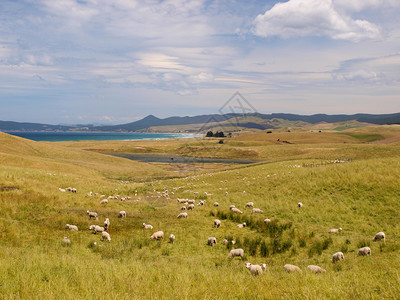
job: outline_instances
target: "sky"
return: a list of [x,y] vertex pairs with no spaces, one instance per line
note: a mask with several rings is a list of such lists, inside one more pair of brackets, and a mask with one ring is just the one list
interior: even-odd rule
[[400,0],[292,0],[288,1],[256,0],[235,1],[230,0],[0,0],[0,120],[57,124],[118,124],[131,122],[152,114],[158,117],[181,116],[218,113],[237,91],[255,111],[262,113],[281,113],[312,114],[395,113],[400,111]]

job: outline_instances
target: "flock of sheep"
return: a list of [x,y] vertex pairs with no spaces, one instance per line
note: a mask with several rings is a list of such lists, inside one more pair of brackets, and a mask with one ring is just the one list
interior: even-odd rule
[[[109,218],[106,218],[103,226],[97,225],[90,225],[89,228],[94,234],[101,233],[101,240],[111,242],[111,236],[107,231],[110,226],[110,222]],[[186,212],[182,212],[178,214],[177,218],[188,218],[188,214],[186,211],[194,210],[196,203],[195,199],[179,199],[178,197],[177,202],[181,205],[180,210]],[[245,265],[252,275],[261,275],[267,268],[267,264],[257,265],[259,264],[246,263]],[[230,250],[227,258],[244,257],[244,250],[240,248]],[[284,270],[289,273],[294,272],[301,272],[301,269],[297,266],[290,264],[284,264]],[[156,231],[150,236],[150,240],[164,240],[164,231]],[[247,208],[252,208],[252,214],[263,214],[262,210],[258,208],[254,208],[254,202],[247,202],[244,207]],[[314,273],[323,273],[327,270],[315,265],[308,265],[307,269]],[[358,256],[371,256],[371,249],[368,247],[363,247],[358,250]],[[341,252],[336,252],[332,257],[332,263],[335,263],[344,260],[344,254]],[[100,204],[104,204],[108,203],[108,199],[121,199],[121,201],[125,201],[125,199],[130,199],[130,197],[122,197],[118,196],[110,196],[106,199],[101,200]],[[373,239],[373,241],[381,241],[385,242],[385,232],[378,232]],[[92,218],[98,221],[98,214],[95,212],[87,210],[86,213],[91,221]],[[214,237],[209,237],[207,241],[207,246],[215,246],[218,240]],[[76,225],[66,224],[65,229],[73,231],[78,231],[78,227]],[[241,214],[244,213],[233,205],[230,205],[230,210],[235,213]],[[62,192],[68,191],[75,193],[78,191],[71,187],[64,189],[58,188]],[[221,224],[221,220],[215,219],[213,227],[216,228],[220,228]],[[338,233],[342,231],[342,228],[328,230],[328,234]],[[142,222],[142,228],[153,230],[153,226]],[[169,240],[170,244],[175,242],[175,235],[170,233]],[[120,211],[118,217],[121,218],[126,218],[126,211]],[[72,242],[65,236],[61,241],[66,244],[70,244]],[[207,200],[201,200],[196,204],[199,206],[204,206]],[[246,222],[237,225],[237,228],[242,228],[246,227]],[[303,203],[299,202],[297,205],[299,209],[303,207]],[[272,221],[268,218],[263,221],[266,224]],[[226,245],[228,244],[228,240],[224,239],[222,244]],[[219,203],[215,201],[214,206],[219,208]],[[168,191],[164,191],[164,196],[168,196]],[[92,191],[87,196],[93,196]],[[105,198],[104,194],[99,196],[101,198]],[[231,242],[233,246],[236,242],[232,240]],[[205,193],[209,196],[212,196],[212,194]]]

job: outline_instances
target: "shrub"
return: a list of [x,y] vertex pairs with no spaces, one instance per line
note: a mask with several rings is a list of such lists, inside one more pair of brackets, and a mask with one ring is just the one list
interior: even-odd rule
[[357,245],[358,248],[367,247],[371,246],[370,245],[370,241],[366,240],[362,240],[358,242]]

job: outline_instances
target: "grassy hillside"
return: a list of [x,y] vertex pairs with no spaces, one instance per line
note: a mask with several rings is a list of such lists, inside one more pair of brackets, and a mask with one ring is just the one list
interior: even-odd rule
[[[160,166],[136,163],[74,148],[98,148],[100,143],[35,143],[1,134],[0,165],[0,269],[0,293],[4,299],[38,298],[43,299],[128,299],[169,298],[312,299],[330,298],[337,299],[383,298],[396,299],[400,293],[400,221],[399,210],[400,144],[364,144],[347,135],[332,135],[330,143],[318,143],[307,136],[293,138],[294,144],[273,144],[271,134],[265,134],[272,142],[265,141],[257,136],[240,137],[227,142],[216,154],[256,150],[259,157],[271,157],[270,161],[261,164],[173,179],[131,183],[115,180],[127,176],[159,176],[165,172]],[[185,142],[143,143],[143,148],[174,152],[186,144],[211,149],[215,143],[210,140],[203,146],[201,141]],[[187,219],[176,219],[182,205],[177,203],[176,198],[206,200],[205,206],[196,206]],[[88,230],[90,224],[102,224],[106,217],[110,218],[111,243],[103,242]],[[224,246],[221,241],[226,238],[245,250],[245,259],[227,259],[231,244]],[[267,271],[256,278],[244,267],[244,262],[267,263]],[[87,196],[90,191],[106,195],[132,196],[130,201],[111,200],[102,206],[99,196]],[[302,274],[286,274],[282,266],[287,263],[299,265]],[[364,245],[372,248],[372,257],[357,257],[357,250]],[[323,274],[312,274],[305,268],[314,263],[328,270]],[[150,241],[149,237],[155,230],[164,230],[165,241]],[[337,251],[343,251],[346,260],[332,265],[331,256]],[[264,211],[254,216],[244,205],[250,201]],[[123,144],[101,142],[101,149],[122,149]],[[386,232],[386,242],[371,242],[378,231]],[[85,210],[97,211],[100,220],[89,220]],[[231,203],[243,211],[243,215],[234,215],[228,210]],[[59,192],[58,187],[77,187],[78,193]],[[68,231],[63,227],[68,223],[78,225],[79,232]],[[217,246],[211,247],[206,245],[209,236],[217,237]],[[343,227],[341,234],[328,234],[329,229]],[[221,229],[212,227],[215,217],[222,221]],[[154,230],[142,230],[142,222],[154,225]],[[353,159],[345,163],[330,163],[337,158]],[[177,237],[174,245],[167,242],[171,232]],[[125,144],[130,151],[141,144],[129,142]],[[66,235],[72,244],[66,247],[60,241]],[[127,211],[127,219],[117,218],[120,210]],[[242,222],[249,224],[246,228],[236,228]],[[271,218],[270,226],[263,223],[265,218]],[[296,206],[299,201],[305,205],[300,209]],[[215,201],[219,202],[219,207],[212,206]]]

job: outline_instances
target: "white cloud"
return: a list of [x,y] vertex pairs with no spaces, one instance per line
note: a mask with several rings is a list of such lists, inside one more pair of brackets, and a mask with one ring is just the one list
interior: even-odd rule
[[356,42],[365,39],[378,39],[380,36],[380,30],[376,25],[364,20],[355,20],[345,14],[340,14],[335,8],[332,0],[291,0],[284,3],[279,2],[263,14],[258,15],[254,21],[253,34],[264,37],[275,36],[279,36],[285,38],[311,36],[327,36],[333,39],[347,40]]
[[349,12],[357,12],[368,9],[370,10],[379,8],[384,7],[393,7],[400,6],[400,2],[397,0],[333,0],[333,3],[336,9],[343,10]]

